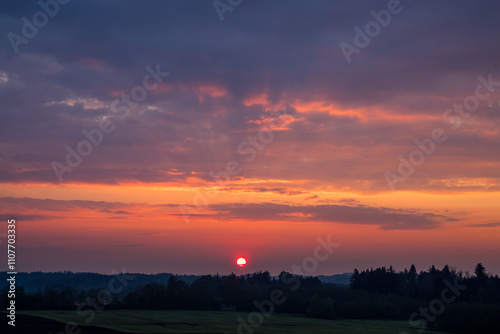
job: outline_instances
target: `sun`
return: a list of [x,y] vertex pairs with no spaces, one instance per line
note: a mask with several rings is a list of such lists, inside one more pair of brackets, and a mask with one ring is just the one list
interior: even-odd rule
[[246,265],[247,263],[246,259],[242,257],[241,257],[237,259],[236,264],[240,267],[242,267]]

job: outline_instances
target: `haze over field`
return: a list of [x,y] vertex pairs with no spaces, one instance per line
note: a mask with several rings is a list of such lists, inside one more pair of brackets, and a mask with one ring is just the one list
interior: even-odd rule
[[[385,22],[379,11],[388,10],[388,1],[285,1],[246,1],[223,12],[210,1],[168,1],[130,2],[72,1],[59,7],[57,13],[22,42],[9,32],[23,37],[24,17],[32,23],[34,14],[43,9],[34,1],[0,3],[0,196],[0,216],[16,219],[17,271],[74,271],[109,273],[116,271],[191,274],[269,271],[275,276],[314,255],[319,238],[328,239],[340,246],[310,274],[327,275],[392,264],[397,271],[415,264],[418,270],[447,265],[471,272],[479,261],[493,274],[500,274],[500,84],[499,3],[495,1],[468,2],[402,1]],[[379,18],[379,32],[365,32],[366,24]],[[234,262],[241,255],[248,263],[240,269]]]

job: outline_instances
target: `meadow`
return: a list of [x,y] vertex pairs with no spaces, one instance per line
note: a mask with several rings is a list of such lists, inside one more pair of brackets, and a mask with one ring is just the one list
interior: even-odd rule
[[[22,314],[42,317],[64,323],[73,322],[81,326],[89,325],[113,330],[126,333],[176,333],[180,334],[189,333],[238,333],[238,317],[247,320],[249,313],[245,312],[213,311],[180,311],[172,310],[162,311],[140,310],[105,310],[96,314],[92,321],[87,323],[88,315],[83,317],[74,311],[24,311],[19,313]],[[366,334],[399,334],[400,332],[417,333],[416,329],[410,328],[407,321],[391,320],[327,320],[308,318],[304,316],[291,314],[274,314],[265,319],[261,326],[241,328],[239,333],[272,334],[286,333],[291,334],[307,333]],[[438,334],[438,332],[426,331],[428,333]]]

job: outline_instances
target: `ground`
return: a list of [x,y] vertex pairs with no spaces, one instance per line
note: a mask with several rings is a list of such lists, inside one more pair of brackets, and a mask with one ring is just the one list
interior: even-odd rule
[[[403,331],[412,334],[418,334],[416,330],[409,327],[408,321],[382,320],[325,320],[308,318],[299,315],[285,314],[274,314],[264,319],[262,325],[258,326],[259,317],[254,318],[254,326],[249,325],[238,330],[238,318],[243,319],[248,323],[249,312],[197,311],[161,311],[139,310],[106,310],[95,313],[95,317],[90,322],[91,313],[87,310],[79,313],[75,311],[23,311],[18,313],[15,333],[46,333],[61,334],[78,333],[80,328],[82,334],[90,333],[94,334],[131,333],[221,333],[287,334],[304,333],[369,334],[398,334]],[[69,321],[78,324],[76,328],[66,330],[65,326]],[[425,331],[429,334],[437,334],[437,332]]]

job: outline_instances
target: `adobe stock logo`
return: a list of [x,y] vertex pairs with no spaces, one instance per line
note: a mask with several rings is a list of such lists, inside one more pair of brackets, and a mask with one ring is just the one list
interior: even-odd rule
[[[319,244],[314,248],[313,256],[305,257],[300,265],[292,265],[292,274],[288,276],[280,276],[280,280],[285,284],[294,283],[290,288],[291,293],[297,291],[301,284],[300,276],[307,276],[301,271],[303,270],[310,275],[314,273],[318,268],[319,263],[327,260],[341,244],[332,242],[330,235],[325,239],[318,237],[317,240]],[[275,305],[278,306],[284,303],[287,299],[285,292],[279,288],[274,288],[269,294],[270,298],[260,301],[256,299],[253,303],[257,310],[249,313],[245,320],[241,315],[237,317],[238,326],[235,333],[242,334],[253,334],[255,330],[263,325],[264,321],[274,313],[275,309]],[[225,334],[229,334],[227,331]]]
[[16,55],[20,52],[19,47],[22,44],[28,44],[30,40],[37,36],[39,29],[45,27],[49,21],[49,17],[54,18],[58,14],[60,5],[68,4],[71,0],[49,0],[45,2],[41,0],[38,3],[42,10],[35,12],[32,17],[31,22],[27,17],[23,16],[21,20],[23,24],[21,28],[21,35],[11,32],[6,35]]
[[371,16],[375,19],[370,21],[365,24],[364,31],[358,26],[353,27],[355,34],[353,41],[354,45],[342,41],[339,46],[348,64],[352,62],[352,54],[358,54],[371,43],[371,39],[376,37],[381,33],[382,29],[387,27],[391,23],[393,14],[394,15],[400,14],[403,10],[400,0],[389,0],[387,3],[387,9],[383,9],[377,12],[373,10],[370,11]]
[[[65,148],[67,153],[65,160],[66,164],[54,160],[51,165],[59,182],[63,182],[63,178],[64,174],[73,172],[74,168],[78,167],[82,162],[84,157],[89,156],[93,151],[94,147],[98,147],[103,141],[106,134],[110,134],[114,131],[116,127],[113,121],[109,116],[100,120],[98,125],[91,130],[83,129],[81,132],[86,139],[82,139],[76,144],[75,149],[68,145]],[[144,67],[147,73],[143,76],[142,85],[136,85],[130,90],[130,94],[122,94],[121,99],[116,99],[111,103],[110,110],[122,121],[129,117],[131,109],[138,107],[140,102],[144,101],[148,96],[150,91],[154,90],[170,73],[161,71],[158,63],[154,69],[149,66]]]
[[[390,189],[394,192],[396,183],[403,182],[415,172],[417,167],[421,166],[425,161],[437,151],[438,146],[443,144],[448,140],[449,136],[446,130],[440,127],[436,127],[430,133],[430,138],[426,138],[422,140],[415,139],[414,142],[417,147],[411,151],[406,159],[403,155],[398,155],[399,163],[396,171],[386,170],[383,174]],[[466,96],[461,103],[454,103],[452,108],[447,109],[442,115],[442,119],[450,126],[452,130],[458,130],[464,122],[468,120],[473,115],[472,113],[478,110],[481,101],[486,101],[500,86],[500,81],[494,81],[491,72],[486,79],[481,75],[477,77],[478,83],[473,94]]]
[[213,3],[212,3],[217,14],[219,17],[219,19],[222,23],[224,20],[224,13],[227,12],[233,12],[236,7],[240,5],[243,1],[244,0],[228,0],[224,1],[220,0],[214,0]]

